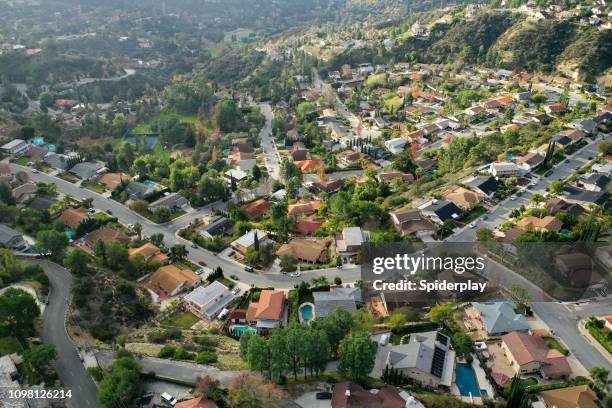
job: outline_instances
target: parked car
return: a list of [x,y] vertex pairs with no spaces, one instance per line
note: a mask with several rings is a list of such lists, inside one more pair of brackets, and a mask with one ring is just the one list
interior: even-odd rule
[[176,397],[174,397],[168,393],[164,392],[163,394],[162,392],[161,398],[165,401],[170,405],[172,406],[176,405],[177,401]]
[[241,289],[239,288],[234,288],[231,293],[235,295],[238,295],[236,294],[240,293]]
[[546,177],[550,176],[553,172],[553,170],[549,170],[545,172],[544,175]]
[[106,213],[110,215],[112,215],[113,214],[111,210],[106,210]]
[[511,197],[510,195],[510,200],[513,201],[517,199],[516,195],[512,195]]
[[289,275],[292,277],[297,278],[295,277],[300,277],[301,275],[302,274],[298,271],[294,271],[296,272],[293,272]]
[[252,272],[250,273],[254,272],[254,268],[253,268],[250,266],[245,266],[244,270],[248,272]]
[[476,227],[476,224],[474,223],[470,223],[469,226],[470,229],[472,229]]
[[235,280],[239,280],[239,277],[237,275],[233,274],[229,276],[231,277],[229,278],[231,278]]
[[32,173],[37,174],[40,172],[36,169],[32,169],[32,171],[31,169]]
[[332,398],[332,393],[328,392],[320,392],[316,393],[316,399],[321,400],[328,400]]
[[203,261],[198,261],[197,263],[202,266],[206,266],[206,263]]

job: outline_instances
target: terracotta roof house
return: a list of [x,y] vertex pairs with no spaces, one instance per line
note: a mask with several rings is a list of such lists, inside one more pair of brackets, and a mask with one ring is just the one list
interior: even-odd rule
[[596,394],[591,390],[589,386],[585,384],[571,387],[549,390],[541,392],[540,395],[545,402],[547,407],[566,408],[596,408],[600,407],[597,403],[598,399]]
[[266,331],[278,326],[284,326],[286,322],[286,312],[285,303],[286,299],[285,292],[272,290],[261,290],[259,302],[252,302],[247,309],[246,319],[250,324],[255,325],[258,331]]
[[253,146],[249,143],[237,143],[232,150],[232,158],[237,161],[241,160],[250,159],[255,159],[255,152]]
[[280,257],[283,256],[289,256],[303,262],[312,263],[323,263],[329,260],[329,249],[330,241],[325,239],[305,238],[294,238],[287,243],[284,244],[277,250],[276,255]]
[[559,231],[563,225],[562,221],[552,216],[546,216],[542,218],[538,218],[533,216],[527,216],[517,221],[516,226],[524,230],[549,231]]
[[82,238],[84,246],[90,249],[94,247],[96,241],[101,240],[106,242],[111,241],[115,241],[119,242],[123,244],[127,244],[131,239],[124,233],[117,230],[106,227],[102,227],[87,234]]
[[300,142],[295,142],[292,146],[291,152],[290,153],[293,160],[293,161],[297,161],[308,160],[311,158],[310,154],[308,150],[304,145],[304,144]]
[[382,182],[382,181],[391,182],[396,179],[400,179],[404,182],[410,182],[415,180],[414,175],[401,172],[397,171],[392,171],[390,172],[382,172],[377,175],[378,180]]
[[559,103],[553,103],[548,105],[544,106],[544,109],[547,114],[558,114],[563,113],[567,111],[567,105]]
[[130,248],[128,251],[129,255],[129,259],[132,260],[139,254],[143,256],[146,262],[155,262],[164,263],[168,261],[168,256],[163,253],[158,247],[151,243],[146,243],[140,247],[136,248]]
[[85,208],[81,207],[76,209],[67,209],[63,211],[59,217],[60,221],[71,229],[74,230],[85,220],[89,218],[89,211]]
[[484,197],[483,195],[478,194],[463,187],[457,187],[444,196],[447,200],[453,203],[463,210],[467,211],[475,207],[480,204]]
[[244,205],[240,207],[251,219],[262,217],[268,213],[271,209],[271,205],[264,199],[259,199]]
[[23,204],[35,196],[37,189],[36,185],[33,183],[24,183],[12,189],[12,194],[18,204]]
[[399,210],[390,213],[390,217],[397,232],[404,236],[415,236],[419,238],[426,237],[432,237],[436,235],[437,227],[432,222],[422,217],[419,211],[411,209],[404,210]]
[[129,181],[129,176],[125,175],[121,173],[107,173],[102,175],[98,181],[101,184],[106,187],[109,191],[113,191],[120,185],[122,180]]
[[424,405],[405,391],[401,391],[397,388],[388,386],[376,391],[372,390],[372,392],[365,390],[360,386],[352,382],[347,381],[345,382],[337,383],[334,387],[332,395],[331,408],[355,408],[359,407],[370,408],[424,408]]
[[546,208],[547,212],[551,215],[559,213],[565,213],[576,216],[582,215],[587,212],[585,208],[578,204],[573,203],[569,203],[560,198],[553,198],[547,203]]
[[304,173],[311,173],[319,171],[321,169],[325,168],[325,163],[321,160],[303,160],[299,161],[295,161],[294,164]]
[[204,397],[199,397],[197,398],[180,402],[175,405],[174,404],[174,408],[218,408],[217,404],[213,401]]
[[315,191],[323,192],[329,194],[334,193],[340,190],[344,186],[344,182],[341,178],[336,180],[326,181],[322,181],[312,182],[312,186]]
[[321,200],[312,200],[310,201],[301,201],[294,204],[288,205],[287,214],[291,216],[309,215],[313,214],[320,208],[321,204]]
[[200,282],[201,278],[191,270],[187,269],[181,269],[174,265],[167,265],[162,267],[161,267],[148,278],[145,284],[146,287],[158,294],[164,294],[168,296],[174,296],[184,290],[195,286]]
[[296,229],[298,233],[306,235],[316,232],[324,223],[324,221],[320,220],[302,220],[297,222]]
[[545,378],[560,378],[569,376],[572,372],[566,357],[558,351],[547,346],[542,338],[533,336],[526,333],[512,332],[502,336],[502,342],[501,347],[504,353],[509,360],[512,368],[517,375],[540,374]]

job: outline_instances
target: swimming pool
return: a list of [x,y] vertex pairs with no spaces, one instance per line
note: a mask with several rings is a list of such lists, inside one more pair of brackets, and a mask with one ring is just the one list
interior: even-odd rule
[[470,364],[464,363],[457,363],[455,371],[455,381],[459,389],[462,396],[483,397],[487,396],[487,392],[485,390],[481,390],[478,384],[476,376],[474,371]]
[[314,313],[313,314],[314,306],[312,303],[305,303],[301,305],[300,306],[298,310],[299,312],[300,321],[303,322],[307,322],[313,319]]
[[249,333],[253,333],[254,335],[257,331],[253,328],[248,326],[242,325],[234,325],[229,327],[229,329],[231,333],[239,337],[243,334],[248,332]]

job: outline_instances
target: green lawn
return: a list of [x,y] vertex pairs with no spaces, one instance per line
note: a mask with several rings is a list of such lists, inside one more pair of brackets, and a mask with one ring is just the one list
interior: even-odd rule
[[177,327],[183,329],[189,329],[196,323],[200,320],[199,318],[192,313],[187,311],[188,312],[184,312],[176,313],[169,317],[163,320],[161,323],[162,326],[168,326]]
[[19,159],[15,160],[15,163],[22,166],[27,166],[27,165],[29,162],[30,161],[28,157],[20,157]]
[[102,184],[94,182],[90,182],[86,183],[83,183],[86,188],[90,190],[101,194],[105,192],[107,190],[106,189]]
[[23,347],[17,338],[10,336],[5,337],[0,337],[0,356],[15,353],[15,352],[20,353],[23,351]]
[[547,336],[542,338],[544,341],[548,346],[549,347],[558,351],[564,355],[569,355],[569,350],[566,349],[556,338]]

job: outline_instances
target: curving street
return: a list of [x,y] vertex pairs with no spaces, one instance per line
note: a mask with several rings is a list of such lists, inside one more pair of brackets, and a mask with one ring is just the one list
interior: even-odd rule
[[66,402],[69,407],[80,408],[102,408],[97,399],[97,387],[91,378],[87,373],[73,344],[66,331],[65,320],[72,281],[72,277],[68,270],[52,262],[45,260],[24,260],[25,264],[37,264],[42,266],[49,279],[51,288],[49,295],[49,301],[43,316],[44,323],[43,327],[42,340],[46,343],[55,345],[58,357],[55,364],[59,377],[66,388],[72,390],[72,398]]

